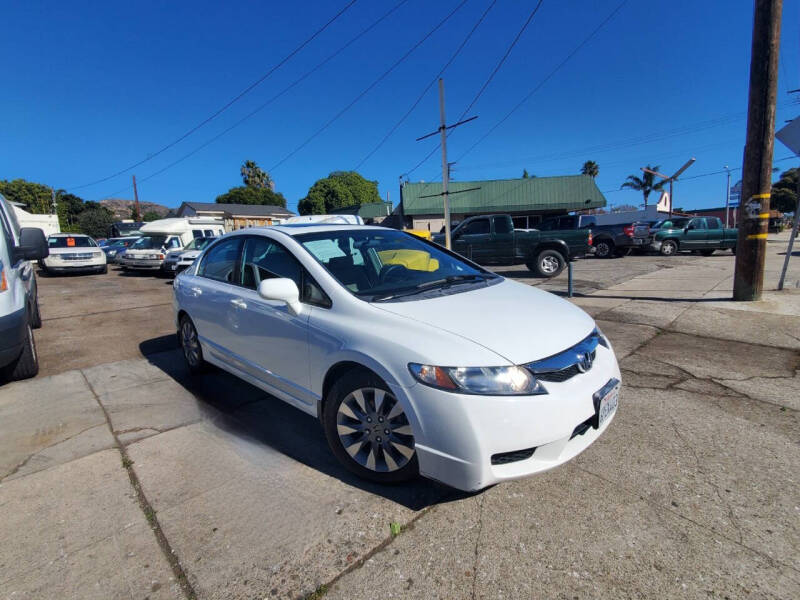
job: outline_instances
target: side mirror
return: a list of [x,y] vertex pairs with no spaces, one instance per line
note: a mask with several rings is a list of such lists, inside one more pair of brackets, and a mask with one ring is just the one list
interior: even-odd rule
[[49,256],[49,249],[44,233],[41,229],[33,227],[28,227],[20,229],[20,235],[19,246],[15,249],[16,255],[19,260],[40,260]]
[[272,278],[261,281],[258,287],[258,293],[263,299],[283,302],[287,305],[290,312],[296,316],[302,311],[302,305],[299,300],[299,290],[296,284],[292,279],[286,278]]

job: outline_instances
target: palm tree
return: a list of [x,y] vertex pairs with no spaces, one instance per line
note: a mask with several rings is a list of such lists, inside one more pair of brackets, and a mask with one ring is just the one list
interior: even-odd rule
[[[664,181],[655,182],[655,175],[645,170],[641,178],[635,175],[629,175],[626,181],[622,184],[620,189],[627,188],[637,191],[641,191],[644,199],[644,208],[647,209],[648,198],[651,192],[661,190],[664,184]],[[661,167],[648,165],[645,167],[650,171],[658,171]]]
[[594,161],[589,160],[584,163],[581,170],[581,174],[591,176],[594,180],[599,174],[599,165]]
[[246,186],[259,189],[269,188],[274,191],[275,184],[270,175],[259,167],[255,161],[250,160],[246,160],[240,170],[243,181]]

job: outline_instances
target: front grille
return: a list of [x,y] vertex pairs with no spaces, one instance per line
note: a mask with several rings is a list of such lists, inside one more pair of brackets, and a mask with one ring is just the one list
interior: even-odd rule
[[533,455],[536,449],[535,447],[526,449],[496,454],[492,455],[491,460],[491,465],[501,465],[528,459]]
[[[576,363],[566,368],[556,371],[540,373],[536,375],[538,380],[550,382],[564,382],[581,373]],[[590,354],[593,362],[596,357],[596,351],[592,351]]]
[[93,253],[65,253],[60,255],[61,259],[66,261],[75,260],[85,260],[93,258]]

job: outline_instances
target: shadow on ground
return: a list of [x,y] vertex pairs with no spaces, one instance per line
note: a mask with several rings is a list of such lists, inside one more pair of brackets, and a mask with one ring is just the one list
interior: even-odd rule
[[416,511],[432,505],[461,499],[470,495],[423,478],[397,485],[381,485],[359,478],[340,465],[329,449],[323,430],[318,420],[263,391],[218,368],[211,366],[202,375],[191,375],[186,367],[175,334],[146,340],[140,344],[140,350],[150,363],[160,369],[191,393],[201,405],[201,409],[218,428],[231,434],[269,447],[307,466],[356,488],[380,496]]

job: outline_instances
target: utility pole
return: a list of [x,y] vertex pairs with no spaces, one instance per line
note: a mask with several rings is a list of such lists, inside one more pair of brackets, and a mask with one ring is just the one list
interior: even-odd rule
[[780,41],[780,25],[783,0],[755,0],[751,56],[747,130],[742,177],[742,193],[739,209],[739,221],[734,280],[733,301],[758,301],[762,295],[767,233],[770,207],[778,60]]
[[725,209],[725,228],[729,228],[729,214],[730,192],[730,170],[727,164],[724,168],[727,172],[726,196]]
[[135,175],[132,176],[133,182],[133,187],[135,199],[135,214],[136,216],[135,221],[141,221],[141,215],[137,188]]
[[[439,195],[443,196],[444,202],[445,242],[447,248],[451,250],[451,230],[448,183],[449,183],[449,168],[447,160],[447,151],[446,147],[447,131],[477,118],[477,115],[460,121],[450,126],[446,125],[445,112],[444,87],[443,79],[439,77],[440,126],[436,131],[425,135],[415,141],[419,141],[440,133],[441,139],[440,143],[442,154],[442,174],[443,190],[441,194],[437,194],[430,196],[421,196],[420,198],[430,197]],[[476,190],[481,188],[470,188],[456,192],[459,193]]]
[[444,86],[443,78],[439,78],[440,125],[439,129],[441,137],[442,167],[442,175],[444,207],[445,235],[446,248],[451,250],[451,228],[448,187],[449,179],[449,170],[447,160],[447,154],[446,143],[447,137],[445,113]]

